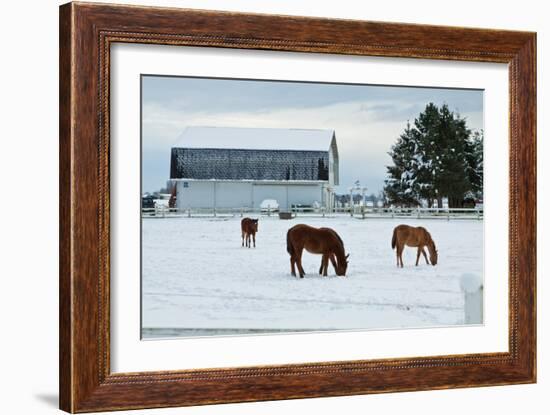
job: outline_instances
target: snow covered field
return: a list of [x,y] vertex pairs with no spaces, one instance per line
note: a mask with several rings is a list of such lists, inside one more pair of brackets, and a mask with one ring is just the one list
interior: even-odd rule
[[[273,217],[260,219],[256,249],[241,248],[240,218],[172,218],[143,220],[142,255],[142,317],[143,337],[159,337],[341,329],[383,329],[457,325],[464,324],[464,301],[460,286],[460,276],[466,272],[482,275],[483,269],[483,222],[474,220],[448,221],[444,220],[358,219],[343,216],[332,218],[300,218],[286,221]],[[328,278],[317,275],[322,256],[304,253],[303,265],[307,274],[303,280],[290,275],[289,255],[286,251],[286,231],[297,223],[331,227],[339,233],[351,258],[346,277],[337,277],[330,265]],[[392,228],[401,223],[425,227],[430,231],[439,251],[438,266],[426,265],[423,259],[420,266],[415,267],[416,249],[406,248],[403,258],[405,267],[399,270],[395,264],[395,252],[391,248]]]

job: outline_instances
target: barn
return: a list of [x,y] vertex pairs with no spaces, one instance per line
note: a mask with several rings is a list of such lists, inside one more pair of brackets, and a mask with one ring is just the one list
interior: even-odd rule
[[263,201],[268,199],[277,200],[280,210],[289,210],[295,205],[332,207],[334,202],[334,186],[338,185],[338,152],[334,130],[262,128],[207,127],[186,127],[171,152],[170,178],[176,184],[177,208],[183,210],[193,208],[213,208],[220,209],[237,208],[258,209]]

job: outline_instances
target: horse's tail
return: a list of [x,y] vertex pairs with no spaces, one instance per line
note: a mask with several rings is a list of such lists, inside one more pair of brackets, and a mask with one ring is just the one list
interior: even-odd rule
[[290,238],[290,231],[291,230],[287,231],[287,251],[292,257],[294,254],[294,250],[292,246],[292,244]]
[[391,243],[392,249],[395,249],[397,241],[397,229],[394,229]]

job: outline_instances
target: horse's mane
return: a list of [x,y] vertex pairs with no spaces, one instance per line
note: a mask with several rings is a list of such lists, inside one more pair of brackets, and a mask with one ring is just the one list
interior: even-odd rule
[[334,230],[333,232],[334,234],[340,242],[342,246],[342,248],[344,248],[344,244],[343,241],[339,235]]
[[344,245],[343,241],[337,232],[330,228],[323,228],[331,232],[339,241],[342,246],[343,250],[344,249]]
[[435,252],[436,251],[437,251],[436,245],[430,233],[426,231],[429,237],[429,242],[432,246]]

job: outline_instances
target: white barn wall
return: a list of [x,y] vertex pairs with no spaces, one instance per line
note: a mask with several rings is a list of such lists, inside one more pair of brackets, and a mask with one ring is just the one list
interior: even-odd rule
[[252,192],[252,184],[249,182],[216,182],[216,206],[223,208],[238,208],[242,207],[251,208],[253,207]]
[[212,182],[185,182],[189,186],[184,188],[184,182],[178,180],[176,190],[177,196],[176,205],[178,209],[198,208],[207,207],[214,207],[214,190]]
[[[181,210],[203,208],[211,209],[215,207],[220,209],[235,208],[251,208],[258,209],[262,201],[266,199],[276,199],[281,210],[287,210],[294,204],[312,205],[315,201],[324,204],[323,187],[320,183],[306,184],[274,183],[266,184],[249,182],[184,180],[177,180],[177,208]],[[188,187],[183,187],[186,182]]]
[[288,196],[292,204],[300,204],[311,205],[314,201],[318,202],[322,205],[324,205],[323,190],[323,186],[319,184],[315,185],[294,185],[288,186]]

